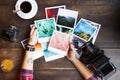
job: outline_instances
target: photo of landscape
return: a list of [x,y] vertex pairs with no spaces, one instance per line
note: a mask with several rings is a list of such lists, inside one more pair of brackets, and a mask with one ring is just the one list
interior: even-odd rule
[[89,41],[96,31],[97,30],[96,27],[94,27],[86,22],[84,19],[80,19],[80,20],[76,26],[73,32],[73,34],[77,35],[77,36],[86,41]]
[[95,22],[89,20],[83,19],[85,20],[91,25],[97,28],[97,29],[94,35],[93,36],[90,40],[94,45],[95,42],[97,37],[101,27],[101,24],[99,24]]
[[73,31],[73,29],[70,29],[65,27],[59,26],[57,24],[56,28],[58,32],[59,31],[67,34],[71,34]]
[[76,20],[72,17],[70,17],[62,16],[58,15],[58,19],[57,24],[67,26],[73,28],[75,21]]
[[76,11],[65,9],[59,9],[58,12],[57,21],[56,21],[58,26],[59,25],[60,25],[71,28],[74,28],[75,24],[76,26],[77,15],[78,17],[78,12]]

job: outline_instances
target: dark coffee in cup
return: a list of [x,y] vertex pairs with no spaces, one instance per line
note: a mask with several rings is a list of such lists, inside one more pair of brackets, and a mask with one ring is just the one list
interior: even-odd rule
[[26,1],[22,2],[22,4],[20,5],[20,9],[23,11],[21,12],[28,13],[31,11],[32,7],[30,3]]

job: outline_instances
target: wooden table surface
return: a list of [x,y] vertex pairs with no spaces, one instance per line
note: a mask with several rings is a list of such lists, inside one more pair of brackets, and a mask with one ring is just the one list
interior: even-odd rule
[[[8,58],[9,58],[13,60],[15,67],[12,72],[8,73],[3,72],[0,68],[0,80],[19,80],[19,75],[20,69],[24,55],[24,50],[20,42],[21,40],[25,39],[29,36],[29,32],[30,30],[29,25],[33,23],[35,21],[33,20],[44,19],[45,17],[45,7],[57,6],[62,5],[66,5],[67,9],[69,9],[79,11],[78,21],[80,18],[84,18],[101,24],[102,25],[96,41],[95,44],[95,45],[104,50],[106,55],[111,58],[111,60],[117,68],[117,72],[107,80],[120,80],[120,75],[119,77],[120,71],[120,64],[119,60],[120,54],[120,0],[36,0],[39,7],[39,8],[38,12],[34,18],[27,20],[22,19],[15,14],[11,13],[14,8],[15,4],[17,0],[0,0],[0,30],[5,27],[11,25],[11,24],[17,26],[17,27],[19,30],[19,34],[17,42],[11,43],[0,38],[0,63],[3,59]],[[46,63],[44,59],[44,57],[43,57],[34,61],[34,80],[83,80],[79,73],[76,69],[66,58],[62,58],[57,60]]]

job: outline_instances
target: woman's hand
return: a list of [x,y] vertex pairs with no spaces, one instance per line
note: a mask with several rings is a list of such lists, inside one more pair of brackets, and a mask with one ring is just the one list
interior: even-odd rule
[[76,60],[75,53],[75,49],[72,43],[70,43],[69,48],[67,55],[68,60],[73,61],[75,58]]
[[33,45],[35,45],[37,43],[38,39],[37,34],[37,30],[35,26],[33,26],[30,33],[30,38],[28,44]]

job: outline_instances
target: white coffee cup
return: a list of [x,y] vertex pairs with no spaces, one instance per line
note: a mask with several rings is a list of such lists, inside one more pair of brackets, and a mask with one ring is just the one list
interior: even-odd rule
[[38,6],[35,0],[19,0],[16,2],[15,9],[15,10],[19,17],[23,18],[24,19],[30,19],[34,17],[37,13],[38,9]]

